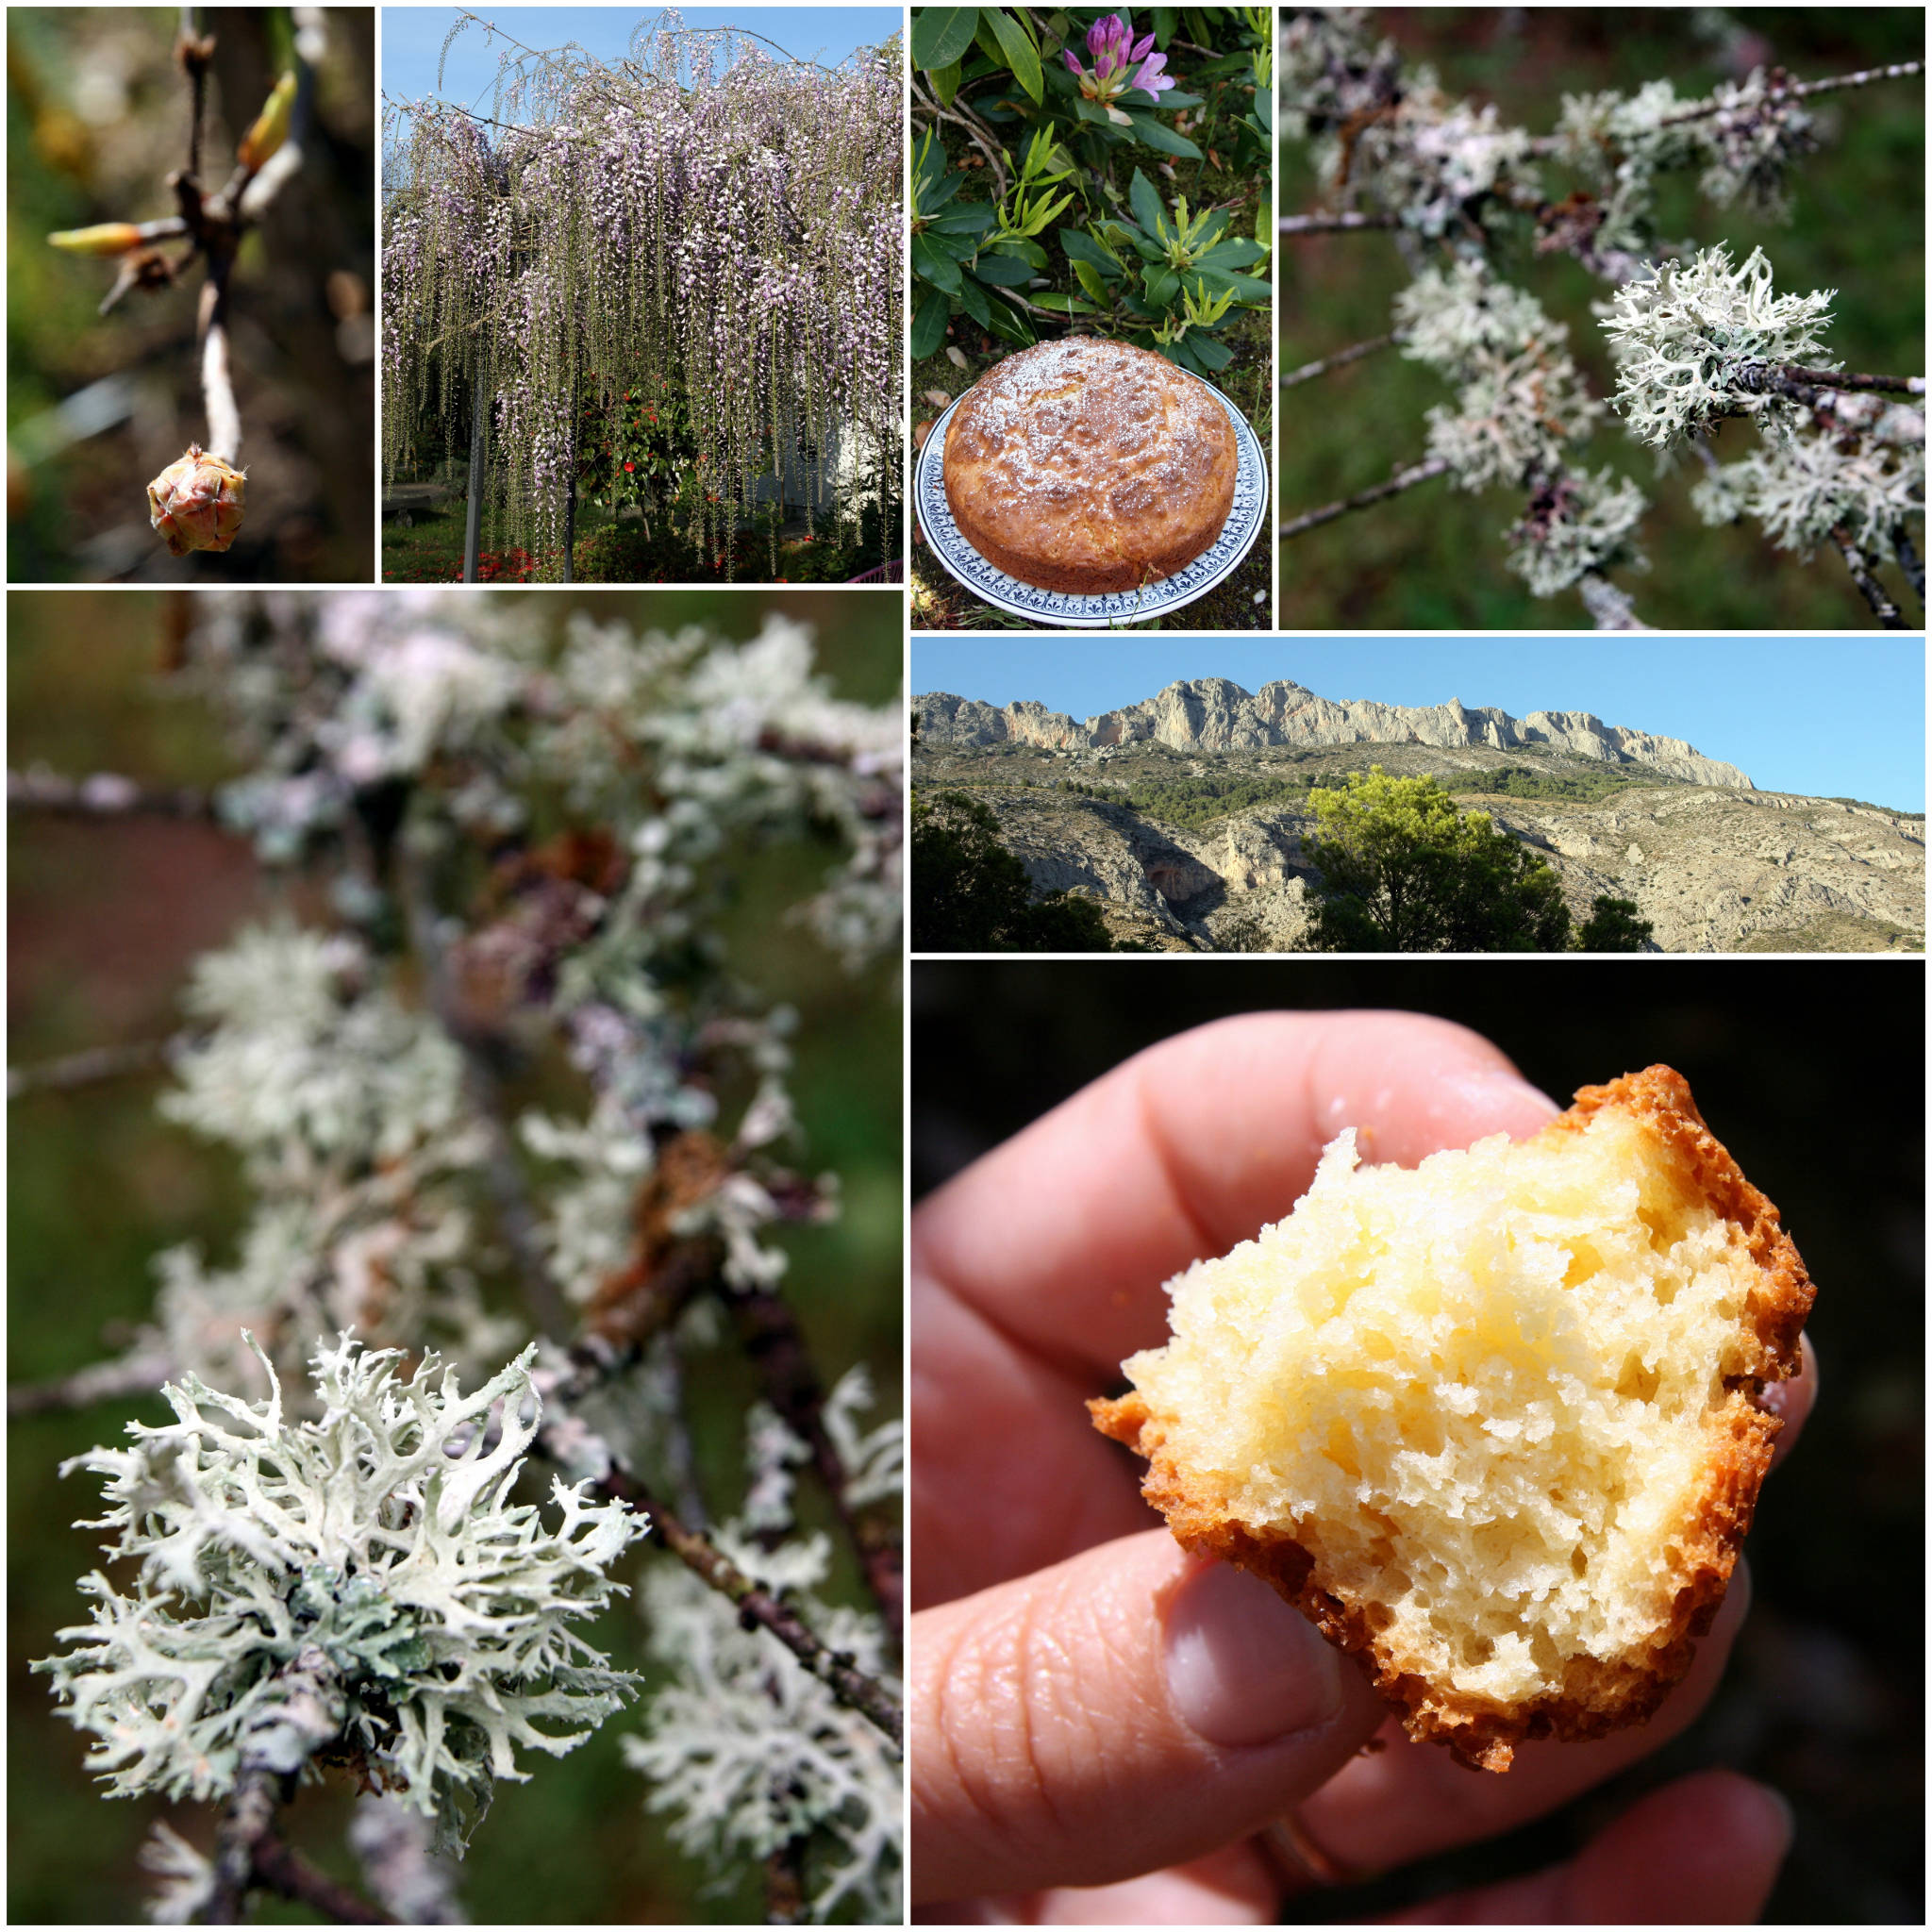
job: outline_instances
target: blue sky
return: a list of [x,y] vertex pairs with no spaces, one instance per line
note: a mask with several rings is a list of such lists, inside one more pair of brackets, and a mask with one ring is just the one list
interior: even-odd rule
[[1156,640],[912,641],[912,691],[941,691],[999,705],[1028,697],[1080,719],[1146,698],[1178,678],[1223,675],[1251,691],[1273,678],[1289,678],[1327,698],[1420,706],[1459,698],[1467,707],[1495,706],[1518,717],[1536,709],[1591,711],[1608,724],[1685,740],[1707,756],[1739,765],[1761,789],[1858,798],[1904,810],[1924,809],[1925,675],[1923,640],[1847,637],[1753,639],[1621,636],[1580,647],[1574,634],[1551,639]]
[[[462,10],[472,11],[530,48],[550,52],[574,41],[602,60],[625,58],[633,30],[661,10],[654,8],[515,7],[493,10],[480,3],[473,8],[385,6],[382,12],[382,91],[391,100],[412,101],[438,93],[437,74],[444,38]],[[736,25],[765,36],[793,56],[835,67],[859,45],[878,44],[900,27],[902,17],[897,8],[832,7],[688,8],[678,9],[686,27]],[[442,97],[488,115],[502,43],[474,25],[467,25],[452,46],[444,69]]]

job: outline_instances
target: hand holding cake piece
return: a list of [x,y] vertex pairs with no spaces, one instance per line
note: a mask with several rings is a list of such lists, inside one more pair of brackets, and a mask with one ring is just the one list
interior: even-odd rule
[[1353,1133],[1337,1138],[1292,1216],[1171,1283],[1173,1341],[1127,1360],[1133,1393],[1091,1406],[1098,1426],[1150,1458],[1143,1491],[1190,1551],[1224,1557],[1264,1577],[1339,1645],[1361,1656],[1413,1737],[1445,1742],[1465,1764],[1504,1772],[1525,1738],[1591,1739],[1647,1719],[1688,1666],[1725,1591],[1780,1424],[1758,1400],[1768,1385],[1795,1374],[1813,1287],[1774,1208],[1706,1127],[1681,1075],[1656,1068],[1578,1094],[1577,1105],[1531,1140],[1433,1154],[1413,1171],[1357,1167]]

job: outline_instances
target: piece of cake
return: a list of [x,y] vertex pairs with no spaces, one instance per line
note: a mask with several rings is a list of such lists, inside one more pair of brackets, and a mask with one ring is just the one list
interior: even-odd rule
[[1412,1169],[1358,1166],[1352,1129],[1326,1149],[1312,1187],[1290,1218],[1170,1284],[1172,1341],[1124,1364],[1134,1392],[1091,1406],[1098,1426],[1149,1458],[1143,1490],[1183,1545],[1256,1572],[1364,1663],[1413,1738],[1444,1741],[1464,1763],[1502,1772],[1525,1738],[1590,1739],[1646,1719],[1686,1670],[1724,1593],[1781,1424],[1757,1402],[1766,1384],[1793,1374],[1814,1290],[1775,1210],[1706,1127],[1681,1075],[1658,1066],[1577,1095],[1576,1105],[1527,1142],[1492,1138]]
[[982,557],[1008,575],[1038,588],[1081,595],[1133,591],[1174,575],[1212,545],[1228,519],[1239,468],[1239,444],[1226,410],[1207,385],[1158,356],[1115,341],[1072,337],[1035,346],[1001,360],[962,398],[948,425],[941,463],[946,500],[961,534]]

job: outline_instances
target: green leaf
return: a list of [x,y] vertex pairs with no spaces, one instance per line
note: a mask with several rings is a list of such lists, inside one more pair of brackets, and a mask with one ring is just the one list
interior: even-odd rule
[[1074,110],[1079,119],[1102,128],[1109,128],[1111,125],[1106,111],[1083,97],[1074,103]]
[[1204,282],[1211,293],[1216,295],[1231,291],[1237,303],[1245,307],[1267,307],[1273,303],[1274,291],[1272,284],[1217,269],[1201,268],[1189,271],[1189,279]]
[[924,231],[932,234],[958,234],[984,235],[996,225],[996,212],[989,204],[979,203],[962,206],[927,223]]
[[948,66],[931,71],[929,77],[936,97],[941,106],[950,107],[958,92],[961,78],[960,63],[955,62]]
[[1272,92],[1257,89],[1255,105],[1255,113],[1265,130],[1272,136],[1274,122]]
[[1196,330],[1191,330],[1184,340],[1197,360],[1208,372],[1215,372],[1226,366],[1233,358],[1233,353],[1227,346],[1211,336],[1202,334]]
[[1043,84],[1040,57],[1023,27],[1001,8],[984,9],[984,19],[997,38],[1007,64],[1036,105],[1042,103]]
[[915,157],[915,176],[923,193],[949,176],[945,151],[930,129],[921,142]]
[[1167,127],[1149,113],[1139,111],[1128,111],[1128,118],[1135,135],[1142,143],[1157,151],[1183,158],[1202,159],[1202,152],[1194,143]]
[[1110,299],[1107,283],[1100,271],[1086,259],[1075,259],[1073,264],[1075,276],[1084,291],[1097,304],[1107,305]]
[[1031,346],[1037,339],[1025,316],[1004,302],[996,302],[991,305],[991,333],[1021,346]]
[[1248,265],[1261,258],[1268,252],[1254,242],[1241,238],[1220,242],[1196,258],[1195,267],[1200,268],[1232,269]]
[[1138,167],[1133,174],[1130,185],[1130,202],[1135,216],[1142,229],[1152,233],[1158,230],[1163,219],[1163,206],[1158,193]]
[[957,64],[974,42],[980,9],[973,7],[936,7],[921,8],[915,15],[912,27],[911,51],[913,64],[921,69],[937,70]]
[[1057,199],[1049,199],[1046,204],[1028,215],[1020,233],[1028,238],[1036,237],[1072,204],[1073,195],[1067,192]]
[[1157,48],[1164,52],[1178,27],[1178,11],[1175,8],[1157,8],[1152,10],[1153,30]]
[[1197,375],[1202,373],[1193,352],[1194,338],[1191,335],[1170,343],[1159,343],[1156,345],[1159,353],[1178,366]]
[[963,232],[935,225],[924,232],[925,237],[937,250],[959,261],[969,260],[980,245],[979,234],[971,230]]
[[1173,269],[1163,266],[1150,266],[1143,273],[1142,278],[1149,301],[1158,308],[1165,308],[1173,303],[1179,289],[1179,277]]
[[1124,272],[1122,266],[1102,245],[1081,231],[1062,229],[1058,234],[1063,252],[1076,265],[1089,265],[1104,276],[1119,278]]
[[950,294],[958,292],[963,275],[958,261],[936,247],[925,234],[912,237],[911,248],[912,265],[917,275]]
[[958,193],[963,185],[964,177],[956,172],[942,172],[937,178],[921,176],[918,198],[923,213],[931,213],[950,203]]
[[1145,94],[1142,90],[1130,91],[1152,104],[1156,102],[1162,110],[1171,112],[1188,109],[1203,105],[1204,97],[1185,92],[1176,88],[1160,93],[1157,96]]
[[1097,312],[1091,305],[1069,294],[1049,291],[1038,294],[1032,298],[1035,306],[1058,312],[1087,314]]
[[1003,253],[989,252],[981,254],[973,271],[983,281],[1000,287],[1023,287],[1034,277],[1035,270],[1030,263]]
[[947,295],[938,289],[928,288],[921,296],[916,308],[910,341],[910,355],[915,361],[938,353],[943,345],[951,306]]
[[993,304],[983,286],[970,274],[963,278],[958,298],[960,307],[983,327],[991,329]]

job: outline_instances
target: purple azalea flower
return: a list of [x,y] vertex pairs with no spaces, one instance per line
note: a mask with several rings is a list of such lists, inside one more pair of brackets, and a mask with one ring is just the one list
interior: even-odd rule
[[1101,17],[1090,27],[1085,40],[1094,66],[1085,70],[1071,50],[1062,51],[1067,67],[1081,80],[1081,92],[1089,99],[1107,105],[1134,88],[1154,95],[1175,86],[1172,77],[1164,75],[1165,56],[1153,52],[1155,37],[1151,31],[1136,42],[1124,19],[1116,13]]

